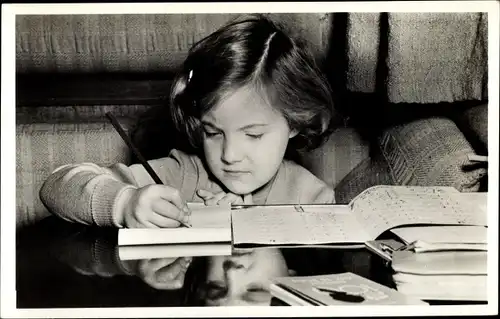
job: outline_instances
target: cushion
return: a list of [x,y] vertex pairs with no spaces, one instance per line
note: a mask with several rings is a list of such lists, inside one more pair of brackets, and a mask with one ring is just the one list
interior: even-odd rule
[[[16,15],[16,68],[18,72],[97,72],[125,72],[170,71],[177,68],[185,58],[189,49],[194,43],[240,15],[236,14],[95,14],[90,15]],[[309,41],[316,52],[325,53],[328,40],[328,30],[331,25],[327,13],[273,13],[267,14],[286,24],[296,33]]]
[[335,188],[339,181],[343,178],[355,167],[363,160],[368,157],[369,149],[368,143],[360,137],[358,133],[354,128],[342,127],[333,132],[327,141],[320,147],[310,152],[301,155],[300,160],[301,164],[319,178],[333,188]]
[[456,122],[458,127],[459,127],[478,154],[484,155],[488,154],[488,104],[477,105],[479,106],[470,107],[457,117]]
[[379,144],[382,154],[387,162],[393,179],[397,185],[428,186],[451,186],[460,191],[467,192],[477,191],[481,180],[487,173],[486,168],[479,166],[473,166],[468,159],[468,155],[476,152],[453,121],[447,118],[434,117],[432,118],[416,120],[391,127],[385,130],[379,138]]
[[[16,125],[16,208],[17,214],[16,227],[31,224],[49,215],[39,198],[39,191],[44,181],[53,170],[62,165],[74,163],[91,162],[105,166],[119,162],[128,163],[129,159],[129,152],[127,147],[112,125],[106,122],[97,123],[21,124]],[[126,131],[131,125],[120,119],[122,125]]]
[[341,204],[347,204],[359,194],[367,188],[378,185],[396,185],[395,181],[392,176],[388,165],[383,157],[375,155],[375,156],[366,158],[362,161],[339,182],[335,188],[336,203]]

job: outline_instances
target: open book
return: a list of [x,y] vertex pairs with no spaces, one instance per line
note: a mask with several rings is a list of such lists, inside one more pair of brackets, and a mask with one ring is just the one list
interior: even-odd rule
[[182,227],[174,228],[160,228],[156,229],[146,228],[126,229],[126,228],[118,230],[118,237],[119,255],[121,260],[178,257],[184,257],[226,255],[231,255],[231,243],[232,239],[231,226],[231,214],[230,205],[206,206],[202,203],[187,203],[192,213],[189,217],[188,223],[193,227],[189,228]]
[[328,244],[332,245],[361,244],[375,239],[387,230],[404,225],[462,225],[487,226],[487,216],[486,209],[482,206],[472,205],[467,193],[461,193],[452,187],[386,186],[382,185],[369,188],[357,196],[347,205],[286,205],[264,206],[250,206],[232,211],[233,244],[240,247],[251,246],[287,245],[304,244],[313,245]]

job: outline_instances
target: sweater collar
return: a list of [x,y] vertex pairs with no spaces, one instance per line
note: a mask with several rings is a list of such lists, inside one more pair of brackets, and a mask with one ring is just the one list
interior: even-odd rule
[[286,173],[285,161],[282,161],[279,168],[277,172],[269,182],[265,185],[253,193],[252,196],[253,203],[259,205],[270,204],[269,199],[276,197],[272,194],[281,187],[278,186],[285,177]]

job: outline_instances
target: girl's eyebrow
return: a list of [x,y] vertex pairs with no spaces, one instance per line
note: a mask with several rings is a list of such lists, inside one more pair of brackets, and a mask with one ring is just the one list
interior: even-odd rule
[[[237,130],[241,130],[240,131],[253,128],[260,127],[268,126],[268,124],[264,123],[252,123],[254,124],[249,124],[242,127]],[[218,130],[222,130],[219,128],[214,124],[208,121],[202,121],[202,124],[213,128]]]
[[238,130],[244,130],[252,128],[261,127],[267,126],[269,124],[260,123],[256,123],[254,124],[250,124],[242,127]]
[[202,121],[202,125],[209,126],[215,129],[220,130],[220,128],[219,128],[214,124],[210,122],[206,121]]

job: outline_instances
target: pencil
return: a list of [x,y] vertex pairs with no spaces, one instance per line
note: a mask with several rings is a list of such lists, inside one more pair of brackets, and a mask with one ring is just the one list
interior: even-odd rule
[[[156,184],[164,185],[160,178],[142,155],[138,149],[133,143],[129,136],[125,132],[115,117],[111,113],[107,112],[106,115],[110,121],[113,126],[127,145],[132,151],[146,170],[151,177],[152,177]],[[191,226],[181,221],[178,221],[184,226],[190,228]]]

